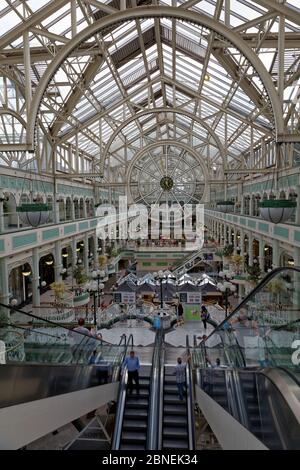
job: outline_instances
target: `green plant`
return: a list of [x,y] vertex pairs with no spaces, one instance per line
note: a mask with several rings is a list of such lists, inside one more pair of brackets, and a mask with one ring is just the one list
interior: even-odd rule
[[73,272],[73,276],[76,281],[77,285],[81,285],[87,282],[88,278],[84,271],[84,268],[80,266],[75,267],[75,268]]
[[246,270],[247,270],[248,275],[247,280],[251,282],[257,282],[259,279],[261,275],[261,270],[258,264],[251,266],[247,266]]
[[223,256],[228,258],[228,257],[232,256],[234,250],[234,246],[231,244],[227,245],[226,245],[223,250]]
[[99,255],[98,260],[100,268],[101,267],[103,267],[107,262],[107,256],[105,255]]
[[242,264],[244,258],[243,257],[243,256],[236,254],[231,256],[231,260],[234,265],[238,267]]
[[66,291],[66,285],[63,283],[65,282],[55,282],[50,285],[51,290],[53,290],[55,297],[56,300],[64,299],[63,298]]

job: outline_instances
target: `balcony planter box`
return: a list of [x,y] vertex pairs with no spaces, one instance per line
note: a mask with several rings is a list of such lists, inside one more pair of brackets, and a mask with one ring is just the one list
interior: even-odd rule
[[48,204],[37,202],[33,202],[31,203],[23,203],[16,207],[16,212],[17,211],[22,222],[33,227],[36,227],[49,221],[50,213],[52,206]]
[[73,299],[74,307],[76,307],[83,306],[88,304],[90,300],[90,296],[88,292],[86,292],[82,294],[74,297]]
[[263,201],[259,203],[260,213],[261,217],[265,220],[271,222],[275,224],[283,223],[289,219],[293,213],[294,209],[296,206],[296,201],[283,199],[268,199]]
[[217,202],[217,209],[223,212],[231,212],[233,210],[234,206],[234,202],[232,201],[224,200],[226,201],[221,201]]

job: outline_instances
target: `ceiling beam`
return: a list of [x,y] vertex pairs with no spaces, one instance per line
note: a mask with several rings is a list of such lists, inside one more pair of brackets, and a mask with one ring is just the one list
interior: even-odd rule
[[8,46],[22,35],[25,30],[29,30],[33,27],[42,22],[56,12],[70,1],[66,0],[52,0],[51,2],[47,3],[47,5],[41,8],[31,15],[20,24],[17,25],[4,35],[0,39],[0,48],[4,48]]
[[76,105],[80,99],[84,94],[100,68],[104,61],[103,56],[97,56],[93,61],[89,62],[82,76],[73,88],[69,97],[65,103],[58,117],[54,122],[50,129],[50,133],[52,137],[56,137],[69,116],[71,115]]

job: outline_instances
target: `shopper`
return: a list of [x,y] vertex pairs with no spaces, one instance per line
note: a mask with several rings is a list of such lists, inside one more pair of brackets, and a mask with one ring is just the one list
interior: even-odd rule
[[204,328],[206,331],[207,327],[207,322],[210,316],[210,315],[205,305],[202,305],[201,310],[201,319],[203,323]]
[[139,373],[140,365],[139,358],[136,356],[134,351],[130,351],[130,356],[125,358],[122,368],[123,372],[126,366],[127,367],[128,373],[128,388],[129,394],[132,394],[133,390],[133,380],[135,383],[137,394],[139,394]]
[[[186,364],[182,363],[182,358],[178,357],[177,361],[177,365],[176,365],[174,374],[176,377],[176,381],[178,389],[179,394],[179,398],[182,402],[183,399],[184,389],[186,389]],[[189,357],[186,359],[189,360]]]
[[180,301],[177,307],[177,311],[178,315],[177,324],[179,326],[184,324],[183,313],[184,315],[184,310],[183,306],[181,302]]

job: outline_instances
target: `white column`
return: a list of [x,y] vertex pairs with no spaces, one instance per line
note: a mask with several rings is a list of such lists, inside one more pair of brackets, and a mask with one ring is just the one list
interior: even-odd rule
[[89,237],[88,234],[85,234],[84,239],[83,257],[83,260],[86,274],[88,275],[89,273],[89,268],[88,247],[89,246],[88,241]]
[[33,248],[32,255],[32,292],[33,306],[35,307],[39,307],[40,305],[40,285],[39,264],[39,255],[38,248]]
[[297,225],[300,225],[300,185],[297,185],[296,188],[296,192],[298,196],[296,200],[297,204],[296,209],[296,214],[295,221]]
[[73,197],[71,197],[71,220],[74,221],[75,219],[75,205],[74,205],[75,203]]
[[249,202],[249,216],[253,216],[253,199],[251,194]]
[[60,241],[56,241],[55,244],[55,280],[56,282],[60,282],[61,280],[62,262],[61,257],[62,257],[61,252],[61,243]]
[[94,245],[94,254],[93,252],[94,258],[94,269],[99,269],[98,252],[98,241],[96,233],[93,235]]
[[[4,207],[3,201],[0,201],[0,233],[4,232],[4,210],[3,205]],[[1,196],[1,190],[0,192],[0,198]]]
[[249,266],[253,266],[253,237],[252,233],[249,233],[248,236],[248,242],[249,262]]
[[86,201],[83,197],[83,218],[87,218],[86,202]]
[[72,255],[72,270],[73,272],[76,267],[77,260],[76,243],[76,238],[74,237],[73,236],[71,241]]
[[[6,305],[8,305],[10,301],[9,284],[8,277],[9,279],[8,273],[8,269],[7,262],[6,258],[0,258],[0,275],[1,273],[0,280],[1,278],[0,287],[0,302]],[[0,306],[0,312],[8,319],[10,314],[9,310]]]
[[273,269],[274,269],[280,266],[280,262],[279,245],[279,241],[277,240],[273,240],[272,243],[272,265]]
[[259,238],[259,265],[262,272],[266,271],[265,270],[264,255],[264,243],[262,238],[263,237]]

